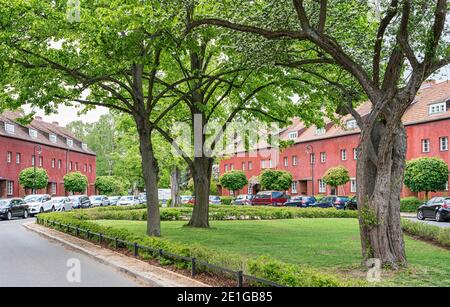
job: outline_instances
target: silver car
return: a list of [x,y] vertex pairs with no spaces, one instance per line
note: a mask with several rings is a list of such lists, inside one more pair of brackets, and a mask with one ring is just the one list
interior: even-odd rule
[[103,195],[94,195],[96,196],[92,196],[89,198],[91,202],[91,206],[94,207],[96,207],[109,206],[110,204],[108,197]]
[[59,211],[62,212],[66,211],[70,211],[73,209],[73,205],[71,200],[67,197],[55,197],[51,199],[51,203],[52,201],[54,208],[55,206],[55,211]]

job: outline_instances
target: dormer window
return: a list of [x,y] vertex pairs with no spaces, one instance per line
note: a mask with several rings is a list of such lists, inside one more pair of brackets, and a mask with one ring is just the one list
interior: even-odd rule
[[5,124],[5,131],[9,134],[14,134],[15,132],[15,126],[14,124],[6,123]]
[[292,131],[294,132],[289,132],[288,137],[290,139],[296,139],[298,136],[298,132],[296,131]]
[[82,149],[86,151],[87,151],[88,147],[86,143],[82,143]]
[[53,143],[57,143],[57,136],[53,134],[50,134],[49,136],[49,140]]
[[357,122],[357,121],[353,119],[354,120],[349,120],[346,122],[346,126],[347,130],[352,130],[357,128],[358,127]]
[[29,134],[31,138],[36,139],[38,135],[38,134],[37,130],[29,128]]
[[71,139],[67,139],[67,144],[69,147],[73,147],[73,140]]
[[447,103],[445,102],[441,102],[443,103],[437,103],[429,105],[429,115],[437,114],[446,112],[447,110]]
[[321,135],[326,133],[326,129],[324,128],[316,128],[315,133],[315,135]]

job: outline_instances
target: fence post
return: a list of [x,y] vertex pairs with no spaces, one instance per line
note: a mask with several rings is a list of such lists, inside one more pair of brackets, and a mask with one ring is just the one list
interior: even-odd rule
[[99,235],[99,244],[101,245],[103,241],[103,235],[101,232]]
[[158,251],[159,253],[159,255],[162,259],[163,255],[163,251],[164,250],[160,249]]
[[193,278],[196,274],[196,258],[192,258],[191,271],[191,275]]
[[136,243],[134,243],[134,256],[137,257],[138,257],[139,254],[138,253],[139,245]]
[[90,240],[90,230],[87,230],[87,240]]
[[243,271],[238,271],[237,274],[237,279],[238,287],[243,287]]
[[76,228],[76,236],[79,237],[79,230],[80,232],[78,225]]
[[115,249],[118,249],[119,244],[118,239],[116,236],[115,241]]
[[67,233],[71,234],[70,233],[70,226],[68,223],[67,228]]

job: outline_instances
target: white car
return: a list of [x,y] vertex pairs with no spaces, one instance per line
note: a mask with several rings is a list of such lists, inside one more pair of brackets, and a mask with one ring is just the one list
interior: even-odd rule
[[108,197],[103,195],[94,195],[96,196],[92,196],[89,198],[91,202],[91,206],[94,207],[109,206],[110,204]]
[[56,211],[60,211],[62,212],[66,211],[70,211],[73,209],[73,205],[71,200],[67,197],[55,197],[51,199],[50,202],[52,202],[54,206]]
[[33,195],[29,195],[24,198],[24,200],[27,204],[29,207],[29,213],[32,215],[39,214],[37,213],[52,212],[56,210],[56,209],[52,202],[50,202],[51,198],[51,196],[46,194],[37,194]]
[[140,204],[140,201],[138,196],[124,196],[119,199],[118,204],[120,206],[138,205]]

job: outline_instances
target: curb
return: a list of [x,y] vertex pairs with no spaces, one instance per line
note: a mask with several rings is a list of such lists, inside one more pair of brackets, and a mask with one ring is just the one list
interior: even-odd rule
[[[108,249],[103,248],[90,242],[62,233],[52,229],[48,229],[33,222],[22,224],[27,229],[52,240],[56,241],[77,251],[94,259],[102,264],[107,265],[140,281],[148,285],[155,287],[208,287],[210,286],[181,274],[152,265],[138,259],[132,258]],[[83,247],[75,243],[68,241],[64,237],[73,241],[82,241]]]

